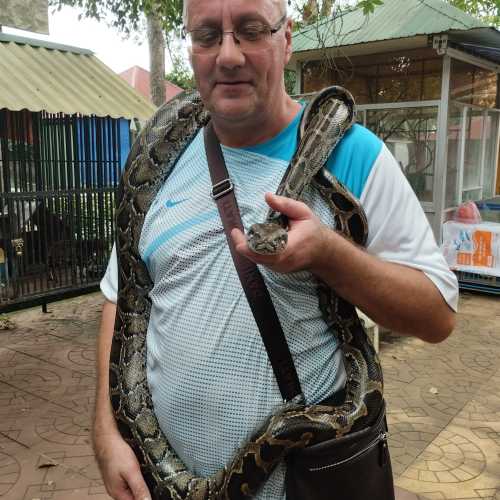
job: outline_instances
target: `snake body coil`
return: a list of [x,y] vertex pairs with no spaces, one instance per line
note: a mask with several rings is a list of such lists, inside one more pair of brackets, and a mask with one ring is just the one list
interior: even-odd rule
[[[266,422],[236,454],[232,461],[214,475],[207,478],[196,477],[188,471],[166,439],[156,418],[146,376],[146,336],[151,308],[149,294],[153,284],[146,266],[139,253],[139,239],[146,214],[158,191],[174,168],[178,158],[209,119],[198,94],[181,94],[159,110],[142,131],[131,152],[119,187],[117,217],[117,246],[119,274],[119,288],[115,328],[110,357],[110,398],[119,430],[135,452],[150,490],[156,500],[236,500],[254,495],[277,465],[292,451],[361,429],[374,422],[382,406],[383,382],[379,360],[363,329],[353,306],[339,297],[324,283],[318,282],[319,306],[324,320],[338,336],[343,353],[347,376],[345,401],[339,406],[305,405],[301,397],[286,404],[270,417]],[[365,245],[367,236],[366,218],[360,205],[338,180],[323,168],[332,148],[354,121],[354,103],[350,94],[340,87],[329,87],[308,105],[301,122],[299,147],[276,193],[299,200],[305,187],[311,185],[317,189],[334,214],[336,230],[359,245]],[[252,226],[249,236],[249,246],[263,253],[278,253],[286,243],[286,218],[270,210],[265,223]]]

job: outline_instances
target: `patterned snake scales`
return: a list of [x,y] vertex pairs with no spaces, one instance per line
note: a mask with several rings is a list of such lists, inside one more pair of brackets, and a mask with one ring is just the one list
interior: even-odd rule
[[[178,158],[199,131],[210,119],[197,93],[185,93],[163,106],[147,124],[132,149],[119,189],[119,203],[117,211],[117,241],[120,281],[115,329],[110,358],[110,397],[118,428],[135,453],[154,500],[192,500],[239,499],[253,496],[273,470],[291,451],[362,429],[375,421],[382,405],[383,384],[380,363],[351,304],[336,296],[328,286],[318,281],[319,305],[323,318],[339,338],[347,371],[346,398],[341,406],[305,405],[303,395],[283,404],[235,455],[230,463],[211,477],[196,477],[188,471],[166,439],[156,418],[146,376],[146,336],[151,306],[149,295],[153,283],[137,249],[145,216],[158,191],[172,171]],[[330,87],[318,95],[307,107],[301,122],[299,147],[276,193],[298,200],[308,184],[318,190],[333,213],[337,230],[358,245],[364,245],[367,237],[367,222],[362,208],[349,192],[323,167],[331,150],[354,121],[354,103],[351,95],[340,87]],[[265,223],[253,225],[249,233],[249,245],[260,253],[275,253],[286,245],[286,218],[270,210]]]

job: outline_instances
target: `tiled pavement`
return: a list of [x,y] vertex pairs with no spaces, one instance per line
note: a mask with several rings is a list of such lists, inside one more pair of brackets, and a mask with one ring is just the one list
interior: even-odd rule
[[[458,326],[454,334],[444,343],[432,346],[415,339],[383,334],[381,341],[381,353],[385,374],[389,416],[391,454],[397,484],[429,499],[500,500],[500,299],[465,294],[462,298]],[[17,324],[14,330],[0,331],[0,498],[7,500],[107,500],[90,445],[89,432],[95,385],[95,339],[101,305],[100,294],[95,294],[49,305],[49,314],[43,314],[39,308],[8,315]]]
[[386,336],[382,345],[382,360],[385,376],[391,438],[391,453],[398,484],[409,490],[417,492],[430,499],[477,499],[500,500],[500,299],[462,294],[458,325],[453,335],[444,343],[436,345],[425,344],[416,339]]
[[0,497],[6,500],[54,500],[107,499],[90,443],[89,433],[95,386],[95,340],[101,303],[100,295],[96,294],[49,305],[50,314],[43,314],[40,308],[9,315],[18,327],[14,330],[0,332]]

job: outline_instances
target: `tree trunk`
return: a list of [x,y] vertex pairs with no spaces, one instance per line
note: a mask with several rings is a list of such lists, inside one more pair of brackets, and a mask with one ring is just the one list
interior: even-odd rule
[[152,13],[147,15],[147,32],[150,60],[150,94],[152,102],[158,107],[162,105],[165,101],[166,96],[165,89],[165,42],[164,35],[161,23],[159,19],[155,14]]
[[303,10],[302,16],[305,24],[311,24],[316,21],[318,14],[318,7],[317,0],[307,0],[306,4],[304,5]]
[[307,0],[303,8],[303,21],[307,24],[311,24],[319,19],[330,16],[332,12],[332,8],[336,0],[322,0],[320,3],[319,0]]
[[335,0],[323,0],[321,8],[320,16],[321,18],[328,17],[330,16],[332,12],[332,8]]

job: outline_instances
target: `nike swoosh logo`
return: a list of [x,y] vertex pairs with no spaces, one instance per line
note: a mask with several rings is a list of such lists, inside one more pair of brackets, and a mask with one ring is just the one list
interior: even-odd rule
[[175,201],[170,199],[165,202],[165,207],[168,208],[172,208],[179,204],[183,203],[183,202],[187,201],[187,199],[183,199],[178,201]]

